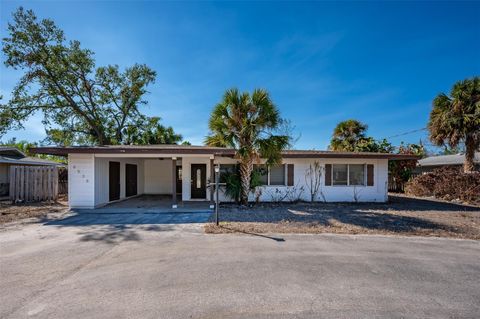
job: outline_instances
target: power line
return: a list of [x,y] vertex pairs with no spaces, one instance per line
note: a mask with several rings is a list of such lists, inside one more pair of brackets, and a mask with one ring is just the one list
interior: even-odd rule
[[414,133],[422,131],[427,130],[427,128],[420,128],[422,129],[418,129],[410,131],[409,131],[402,133],[394,135],[387,137],[387,139],[394,138],[394,137],[398,137]]

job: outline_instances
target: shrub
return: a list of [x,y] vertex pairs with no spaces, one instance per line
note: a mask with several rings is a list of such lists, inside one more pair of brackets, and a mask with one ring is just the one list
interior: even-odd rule
[[408,194],[421,197],[426,196],[431,196],[442,199],[449,200],[454,200],[458,199],[463,201],[475,203],[480,203],[480,172],[465,173],[459,168],[446,168],[439,168],[425,174],[417,176],[406,184],[405,192]]
[[[220,178],[220,182],[226,184],[225,189],[225,195],[231,199],[238,203],[240,200],[241,190],[242,190],[240,174],[237,167],[235,171],[231,171],[221,174]],[[261,186],[260,172],[254,170],[252,173],[250,183],[250,191],[255,191],[256,187]],[[257,199],[261,194],[256,194],[255,195]]]

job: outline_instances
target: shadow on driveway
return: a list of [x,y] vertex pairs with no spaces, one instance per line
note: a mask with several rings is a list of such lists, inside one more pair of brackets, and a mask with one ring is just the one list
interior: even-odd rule
[[80,241],[95,241],[109,243],[113,244],[122,241],[137,241],[142,240],[138,231],[159,232],[172,231],[176,229],[175,225],[188,224],[199,224],[207,222],[211,214],[210,212],[188,213],[112,213],[78,212],[74,214],[61,219],[51,220],[44,220],[43,224],[48,226],[67,227],[82,227],[78,235],[81,236]]
[[163,225],[201,223],[207,222],[211,214],[210,212],[190,213],[103,213],[89,213],[79,212],[74,215],[62,219],[47,221],[45,225],[64,226],[83,226],[106,225]]

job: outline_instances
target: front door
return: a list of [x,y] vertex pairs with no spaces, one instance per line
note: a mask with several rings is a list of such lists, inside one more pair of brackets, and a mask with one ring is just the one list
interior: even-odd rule
[[109,162],[109,201],[118,200],[120,197],[120,163],[118,162]]
[[191,199],[206,199],[206,164],[191,164]]
[[131,164],[126,164],[126,197],[137,195],[137,165]]

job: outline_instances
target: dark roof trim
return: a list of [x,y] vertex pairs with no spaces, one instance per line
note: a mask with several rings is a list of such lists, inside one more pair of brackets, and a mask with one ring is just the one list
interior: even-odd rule
[[421,158],[415,155],[399,154],[382,153],[352,152],[335,152],[321,151],[317,152],[311,151],[287,151],[282,154],[282,158],[350,158],[373,159],[379,159],[402,160],[417,160]]
[[[83,154],[171,154],[175,155],[186,154],[197,154],[233,157],[235,153],[233,149],[225,148],[202,146],[164,145],[146,146],[128,146],[109,146],[77,147],[39,147],[30,149],[33,153],[66,156],[70,153]],[[349,158],[380,159],[403,160],[407,159],[416,160],[421,158],[415,155],[380,153],[356,152],[317,151],[313,150],[287,150],[282,153],[282,158]]]
[[11,156],[22,157],[26,157],[26,156],[23,152],[18,149],[14,147],[8,147],[10,146],[4,147],[6,146],[0,146],[0,155]]
[[22,165],[41,166],[66,166],[65,164],[53,162],[45,162],[30,160],[18,160],[10,159],[12,160],[1,158],[0,159],[0,163],[5,164],[18,165]]
[[88,154],[202,154],[206,155],[210,154],[219,155],[234,155],[234,151],[226,148],[192,147],[178,146],[177,148],[171,147],[151,147],[147,146],[141,147],[134,147],[127,146],[123,147],[39,147],[30,149],[32,153],[66,156],[71,153]]

